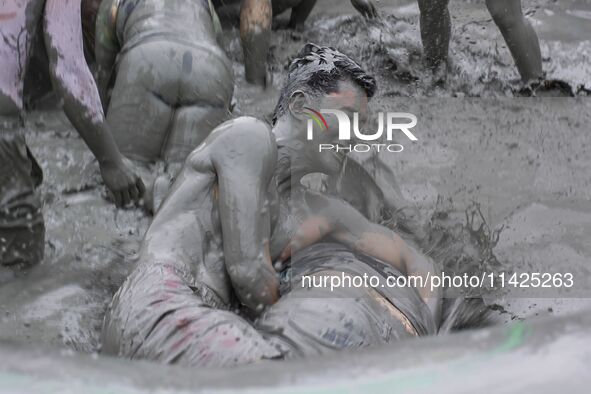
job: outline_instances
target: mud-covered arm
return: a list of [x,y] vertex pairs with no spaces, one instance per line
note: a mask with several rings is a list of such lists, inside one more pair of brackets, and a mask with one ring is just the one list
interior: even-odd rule
[[137,201],[143,195],[143,185],[139,177],[123,164],[123,159],[107,125],[96,85],[84,57],[82,36],[80,0],[46,0],[44,17],[44,34],[50,65],[50,74],[55,91],[62,102],[64,111],[70,120],[99,162],[104,181],[119,205],[126,205],[132,200]]
[[330,223],[332,237],[353,249],[371,256],[388,263],[407,276],[422,277],[424,286],[417,289],[421,297],[438,320],[440,316],[440,309],[441,289],[432,289],[427,282],[429,277],[437,275],[437,270],[432,260],[420,253],[394,232],[380,225],[371,222],[352,207],[345,203],[337,203],[338,207],[333,206],[326,210],[327,219]]
[[95,43],[95,56],[98,68],[97,77],[97,81],[100,97],[103,104],[103,108],[107,109],[109,100],[108,89],[114,69],[117,56],[120,50],[120,46],[116,32],[117,2],[112,0],[103,0],[99,8],[96,20]]
[[214,169],[217,175],[219,194],[218,200],[223,239],[224,259],[234,289],[241,302],[254,311],[260,311],[262,307],[270,305],[277,301],[279,282],[271,260],[269,248],[270,228],[270,219],[267,205],[267,192],[277,159],[276,147],[274,139],[267,125],[253,118],[243,118],[233,121],[223,135],[215,140],[214,154],[212,158]]
[[[423,277],[425,282],[428,276],[436,275],[436,268],[431,260],[419,253],[394,232],[384,227],[371,222],[355,209],[344,201],[338,199],[310,193],[306,201],[306,209],[309,215],[299,227],[289,245],[282,254],[281,259],[285,260],[293,253],[317,242],[326,237],[330,237],[352,249],[363,253],[390,264],[403,274]],[[422,298],[429,307],[437,319],[440,315],[440,292],[438,288],[432,291],[429,286],[417,289]]]

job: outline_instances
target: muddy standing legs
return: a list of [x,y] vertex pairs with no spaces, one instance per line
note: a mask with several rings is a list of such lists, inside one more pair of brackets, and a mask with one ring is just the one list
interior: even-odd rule
[[425,61],[428,67],[435,71],[446,65],[448,54],[451,31],[451,20],[448,8],[449,0],[418,0],[420,12],[420,24],[421,36],[423,44]]
[[[525,18],[523,14],[520,0],[486,0],[487,6],[496,24],[499,28],[511,52],[523,80],[528,81],[542,77],[542,64],[539,40],[532,26]],[[425,62],[434,72],[443,71],[448,55],[451,30],[451,21],[448,6],[449,0],[418,0],[420,11],[420,19],[421,35],[423,43]]]
[[486,4],[495,22],[499,28],[515,61],[515,62],[523,81],[527,82],[542,77],[542,63],[539,40],[532,26],[525,18],[523,14],[520,0],[487,0]]
[[245,64],[245,76],[247,81],[262,86],[266,86],[266,65],[268,50],[269,52],[273,12],[271,0],[243,0],[240,15],[240,32]]

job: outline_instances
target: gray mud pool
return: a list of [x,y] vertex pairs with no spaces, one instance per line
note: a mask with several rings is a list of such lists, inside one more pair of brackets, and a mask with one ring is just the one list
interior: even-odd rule
[[[494,252],[502,268],[520,272],[572,272],[577,283],[573,289],[504,289],[486,296],[498,319],[498,327],[463,334],[409,341],[395,347],[302,362],[256,365],[229,371],[196,371],[98,357],[100,328],[107,304],[127,274],[150,219],[140,210],[116,210],[106,199],[96,163],[64,116],[56,108],[37,109],[26,117],[27,140],[45,173],[42,192],[47,230],[45,262],[22,276],[0,271],[0,392],[87,392],[106,393],[228,391],[243,389],[261,393],[264,386],[280,392],[410,392],[482,392],[484,385],[503,384],[502,392],[586,391],[591,352],[591,142],[591,3],[585,1],[524,0],[524,8],[540,34],[546,76],[564,83],[538,97],[519,97],[518,76],[509,54],[482,1],[454,1],[451,5],[454,25],[449,79],[445,88],[428,86],[421,63],[417,5],[413,1],[378,0],[383,19],[367,23],[357,16],[347,0],[320,0],[303,33],[284,29],[284,19],[278,19],[271,52],[273,84],[265,93],[245,84],[237,29],[227,26],[226,43],[234,63],[237,78],[235,115],[271,115],[287,61],[306,41],[333,46],[354,57],[377,77],[379,90],[371,105],[372,111],[412,112],[418,116],[417,142],[406,144],[403,153],[356,158],[361,162],[377,161],[392,170],[404,196],[428,218],[444,200],[449,206],[450,218],[463,224],[465,208],[477,202],[489,229],[501,231]],[[529,365],[518,375],[514,368]]]

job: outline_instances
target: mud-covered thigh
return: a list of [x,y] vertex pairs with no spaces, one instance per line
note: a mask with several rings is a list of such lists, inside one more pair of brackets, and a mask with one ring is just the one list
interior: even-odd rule
[[210,308],[191,290],[182,274],[171,265],[156,265],[137,269],[127,280],[115,296],[105,318],[103,330],[103,352],[131,359],[141,359],[193,366],[214,367],[251,363],[263,359],[274,358],[280,356],[248,322],[232,312]]
[[234,78],[230,60],[217,48],[193,46],[163,40],[141,44],[123,53],[118,64],[116,80],[109,107],[107,117],[117,143],[124,154],[131,159],[145,161],[155,161],[161,159],[183,161],[188,153],[202,141],[214,127],[227,119],[234,88]]

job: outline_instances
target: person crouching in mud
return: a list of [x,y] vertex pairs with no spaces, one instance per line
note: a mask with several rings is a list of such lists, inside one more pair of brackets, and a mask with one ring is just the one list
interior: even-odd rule
[[[521,0],[486,0],[487,7],[495,23],[499,28],[514,59],[522,79],[524,83],[538,82],[543,76],[541,51],[538,37],[532,26],[523,16]],[[445,79],[451,31],[451,20],[448,6],[450,0],[418,0],[420,12],[420,26],[426,64],[433,69],[435,76],[440,81]]]
[[[280,296],[280,281],[272,262],[292,263],[284,275],[359,275],[435,275],[436,269],[431,261],[389,229],[372,223],[344,201],[310,191],[300,184],[301,177],[311,173],[335,174],[341,170],[345,155],[318,153],[318,143],[336,143],[338,139],[337,119],[329,119],[327,132],[319,133],[311,142],[307,138],[307,109],[331,108],[358,113],[366,119],[369,99],[375,92],[376,82],[347,56],[333,49],[307,44],[292,64],[276,108],[273,130],[256,118],[243,117],[222,124],[190,155],[144,238],[136,267],[114,297],[104,320],[103,352],[131,359],[143,359],[197,366],[225,366],[248,363],[263,359],[298,357],[343,349],[384,344],[403,338],[437,333],[441,313],[440,291],[427,288],[385,289],[347,288],[336,290],[295,286]],[[255,326],[235,312],[242,305],[255,314],[263,312]]]
[[[168,181],[167,176],[155,177],[154,163],[181,167],[188,154],[199,145],[213,129],[229,117],[234,87],[234,76],[231,62],[222,48],[221,26],[211,3],[206,0],[102,0],[98,8],[95,0],[86,0],[87,14],[86,22],[91,34],[94,27],[96,35],[90,34],[99,71],[98,78],[103,103],[108,104],[107,119],[116,142],[123,154],[137,164],[148,189],[147,200],[152,198],[153,185],[161,181],[166,191]],[[158,205],[147,201],[151,208]],[[112,92],[108,89],[114,84]]]
[[143,182],[126,164],[113,139],[112,131],[106,121],[96,85],[89,68],[84,59],[81,22],[81,0],[5,0],[0,3],[0,125],[0,267],[29,267],[41,261],[44,253],[45,229],[41,202],[36,189],[42,183],[42,171],[26,144],[22,130],[23,94],[25,77],[30,60],[33,56],[32,42],[38,32],[44,38],[52,84],[67,116],[98,161],[102,177],[117,204],[122,206],[141,201],[144,190]]

